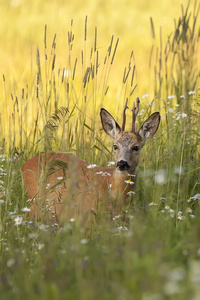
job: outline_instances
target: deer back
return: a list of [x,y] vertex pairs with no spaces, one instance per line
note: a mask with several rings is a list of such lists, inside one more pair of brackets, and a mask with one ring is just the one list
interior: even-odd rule
[[137,132],[135,129],[135,122],[139,109],[139,98],[136,99],[137,106],[133,105],[132,122],[132,131],[125,131],[127,100],[124,107],[123,114],[123,119],[121,127],[107,110],[101,109],[100,115],[102,124],[104,130],[113,140],[113,145],[116,168],[108,168],[98,167],[90,168],[89,163],[78,158],[73,155],[65,153],[42,153],[25,162],[22,168],[22,172],[27,195],[31,202],[30,209],[30,216],[39,219],[43,217],[47,220],[63,223],[70,218],[82,215],[85,219],[90,212],[94,215],[103,210],[113,213],[119,213],[129,200],[135,188],[137,173],[141,150],[148,139],[154,135],[158,128],[160,120],[160,114],[157,112],[151,115],[143,124]]

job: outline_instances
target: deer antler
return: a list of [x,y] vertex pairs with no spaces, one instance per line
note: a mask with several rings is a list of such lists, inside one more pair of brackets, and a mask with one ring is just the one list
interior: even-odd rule
[[135,101],[133,102],[132,117],[132,132],[135,132],[135,126],[136,118],[138,114],[139,110],[139,105],[140,101],[138,96],[136,99],[137,106],[135,109]]
[[127,103],[128,103],[128,99],[127,97],[123,110],[123,117],[122,126],[121,130],[124,131],[125,130],[126,118],[126,109],[128,108]]

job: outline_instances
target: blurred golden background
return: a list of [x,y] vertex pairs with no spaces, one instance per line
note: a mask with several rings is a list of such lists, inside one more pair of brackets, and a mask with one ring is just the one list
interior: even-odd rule
[[[182,14],[181,4],[186,9],[188,1],[184,0],[153,1],[145,0],[138,1],[100,0],[72,1],[56,0],[36,0],[32,1],[22,0],[0,0],[0,17],[1,21],[0,32],[1,45],[0,50],[0,68],[1,72],[0,91],[1,134],[3,138],[9,132],[11,136],[16,129],[16,137],[24,130],[26,137],[30,134],[36,119],[41,131],[56,107],[73,105],[83,101],[79,108],[92,118],[102,105],[113,112],[122,107],[127,93],[127,86],[122,87],[125,66],[129,64],[130,55],[133,50],[133,58],[136,68],[133,84],[137,86],[132,96],[132,100],[137,96],[141,97],[145,94],[149,94],[148,103],[154,99],[154,63],[149,67],[151,48],[154,44],[154,58],[156,54],[156,46],[160,47],[160,36],[165,47],[169,34],[175,30],[175,23]],[[99,81],[106,81],[109,74],[108,84],[110,89],[104,98],[105,89],[100,95],[97,81],[88,88],[90,93],[83,92],[82,84],[85,72],[90,64],[90,52],[95,40],[95,29],[97,33],[96,47],[99,52],[99,63],[101,67],[112,37],[114,36],[113,48],[119,37],[119,42],[112,68],[105,71],[101,76]],[[71,93],[67,102],[59,77],[60,72],[72,72],[77,60],[76,73],[76,81],[67,81],[65,88],[67,90],[67,84],[71,84]],[[68,35],[71,30],[71,20],[73,20],[73,51],[69,54]],[[82,51],[87,57],[84,67],[81,69]],[[153,38],[150,18],[152,18],[155,32],[155,38]],[[87,40],[84,42],[86,17],[87,15]],[[54,74],[49,71],[55,55],[55,63],[53,69]],[[94,98],[95,104],[88,106],[90,98]],[[39,67],[43,75],[38,79]],[[51,58],[50,62],[45,62],[45,57]],[[195,2],[191,2],[190,6],[193,10]],[[56,33],[56,38],[54,46],[52,42]],[[53,92],[56,93],[51,106]],[[69,71],[69,59],[72,63]],[[53,89],[52,82],[56,82]]]
[[[95,25],[98,29],[98,48],[106,48],[112,35],[119,38],[119,45],[117,53],[117,61],[115,64],[117,69],[122,70],[127,62],[131,51],[133,50],[136,62],[139,86],[142,92],[147,92],[149,81],[148,74],[149,56],[152,43],[152,39],[150,25],[150,16],[154,20],[156,38],[159,40],[160,30],[161,25],[164,41],[174,28],[174,19],[181,14],[181,3],[185,6],[189,2],[186,0],[169,0],[161,1],[157,0],[151,1],[147,0],[137,1],[128,0],[124,1],[99,0],[95,1],[91,0],[81,1],[76,0],[72,1],[56,0],[36,0],[32,1],[22,0],[1,0],[0,3],[1,24],[0,29],[0,38],[1,42],[0,53],[0,65],[1,73],[10,80],[13,86],[16,82],[24,85],[29,77],[31,70],[31,63],[35,64],[36,48],[43,49],[44,31],[44,27],[47,23],[47,40],[49,44],[51,43],[55,32],[57,36],[57,63],[64,66],[66,62],[67,50],[67,32],[70,27],[71,19],[74,19],[74,27],[76,48],[82,44],[84,35],[84,25],[86,14],[88,17],[88,36],[93,39]],[[121,82],[122,73],[116,76],[116,82]]]

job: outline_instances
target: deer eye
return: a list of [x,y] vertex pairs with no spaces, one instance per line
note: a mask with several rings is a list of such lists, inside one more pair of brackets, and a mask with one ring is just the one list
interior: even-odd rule
[[132,150],[138,152],[140,149],[140,147],[138,146],[134,146],[133,145]]
[[113,145],[113,149],[116,150],[118,149],[118,146],[117,145]]

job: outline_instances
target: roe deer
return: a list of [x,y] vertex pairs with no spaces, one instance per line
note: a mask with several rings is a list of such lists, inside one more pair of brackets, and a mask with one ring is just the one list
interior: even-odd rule
[[22,167],[23,177],[28,198],[32,201],[30,208],[30,217],[40,218],[45,215],[45,221],[51,221],[63,223],[73,217],[74,219],[78,214],[88,218],[88,213],[92,212],[92,215],[96,215],[104,206],[106,211],[113,213],[117,213],[128,203],[129,195],[133,193],[137,177],[137,170],[140,156],[140,152],[146,141],[156,133],[160,122],[160,116],[159,112],[153,113],[143,124],[140,129],[136,132],[135,127],[135,122],[139,109],[139,98],[136,98],[137,104],[136,109],[134,100],[132,114],[132,131],[125,131],[127,100],[124,107],[122,127],[121,128],[108,111],[102,108],[100,114],[102,125],[105,132],[113,139],[114,145],[113,145],[116,168],[109,168],[92,166],[85,161],[79,159],[72,154],[62,153],[42,153],[26,161]]

